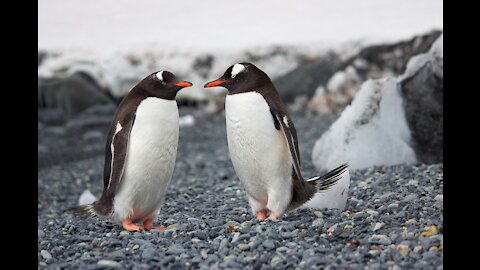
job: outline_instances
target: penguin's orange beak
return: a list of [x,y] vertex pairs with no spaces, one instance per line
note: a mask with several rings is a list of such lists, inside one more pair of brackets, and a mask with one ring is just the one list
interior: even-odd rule
[[215,80],[210,82],[206,84],[205,84],[204,88],[208,88],[212,87],[219,86],[227,80],[217,79],[219,80]]
[[186,87],[192,86],[192,83],[190,82],[185,81],[181,81],[175,84],[175,85],[183,88]]

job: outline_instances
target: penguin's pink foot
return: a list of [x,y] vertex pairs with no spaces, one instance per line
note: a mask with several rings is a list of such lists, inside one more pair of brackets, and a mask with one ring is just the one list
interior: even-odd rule
[[268,210],[264,209],[257,212],[257,219],[260,220],[264,220],[266,219],[267,211]]
[[278,219],[277,215],[273,213],[272,212],[268,218],[268,220],[275,221],[279,220]]
[[145,229],[148,230],[154,229],[159,230],[167,230],[167,228],[166,227],[158,226],[153,226],[153,219],[146,219],[143,224]]
[[126,230],[131,231],[142,231],[145,229],[141,226],[140,226],[133,224],[131,219],[129,218],[127,218],[122,221],[123,228],[124,227]]

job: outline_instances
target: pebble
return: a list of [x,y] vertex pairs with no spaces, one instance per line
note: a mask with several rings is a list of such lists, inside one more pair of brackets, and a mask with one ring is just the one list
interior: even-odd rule
[[103,259],[97,262],[97,264],[98,266],[103,267],[118,268],[122,268],[122,265],[119,263],[115,261]]
[[380,234],[379,235],[375,234],[368,238],[368,242],[372,244],[376,244],[387,245],[391,244],[391,240],[388,236]]
[[275,268],[276,267],[283,262],[282,258],[281,258],[278,256],[274,256],[270,261],[269,266],[270,264],[270,266]]
[[265,248],[270,249],[270,250],[275,249],[275,244],[272,240],[268,239],[264,241],[263,240],[262,244]]
[[239,243],[238,247],[240,250],[245,251],[250,249],[250,245],[246,244],[242,244],[244,243],[240,244]]
[[372,229],[373,232],[374,230],[374,232],[382,228],[382,227],[386,224],[382,222],[379,222],[375,223],[375,224]]
[[41,255],[43,258],[44,259],[48,262],[49,261],[52,259],[52,255],[47,251],[45,250],[41,250]]
[[[103,153],[104,145],[92,139],[87,146],[78,144],[86,130],[80,130],[66,147],[58,135],[48,144],[39,129],[39,143],[51,149],[46,155],[59,154],[59,163],[50,167],[38,167],[38,267],[53,269],[84,269],[107,268],[98,264],[100,260],[110,261],[118,269],[198,269],[203,270],[251,268],[256,269],[397,269],[441,269],[443,262],[443,205],[437,196],[443,194],[443,164],[411,166],[407,165],[381,166],[352,170],[349,197],[345,210],[299,208],[288,212],[276,222],[259,220],[251,213],[245,191],[231,164],[225,132],[225,117],[221,114],[204,115],[191,113],[189,105],[179,109],[182,115],[192,114],[197,120],[194,128],[180,129],[181,144],[179,144],[175,170],[159,215],[154,223],[172,227],[168,231],[126,232],[120,223],[101,218],[81,219],[61,210],[76,204],[81,193],[88,188],[95,194],[101,194],[104,158]],[[292,115],[295,119],[303,161],[302,170],[307,175],[314,175],[317,171],[311,162],[311,149],[316,139],[336,119],[333,114],[328,125],[319,120],[326,115],[298,117]],[[98,152],[89,156],[79,155],[78,160],[71,162],[71,158],[90,147]],[[433,225],[438,226],[438,233],[425,237],[420,235]],[[48,251],[52,259],[46,260],[41,250]],[[358,187],[359,181],[365,181],[365,190]],[[406,185],[412,179],[417,180],[417,185]],[[72,150],[70,146],[79,146]],[[425,189],[428,185],[434,189]]]
[[313,221],[311,226],[314,227],[321,227],[319,228],[323,227],[324,223],[324,222],[323,218],[318,218]]
[[443,195],[436,195],[434,199],[436,201],[443,201]]

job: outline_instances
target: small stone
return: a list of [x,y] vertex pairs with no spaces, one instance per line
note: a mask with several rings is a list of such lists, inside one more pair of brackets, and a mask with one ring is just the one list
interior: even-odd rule
[[413,250],[413,252],[418,253],[422,252],[423,251],[423,247],[421,246],[415,246]]
[[245,251],[250,249],[250,246],[247,244],[242,244],[244,243],[240,244],[239,243],[238,247],[240,250]]
[[97,264],[98,266],[105,267],[118,268],[122,268],[122,265],[119,263],[115,261],[102,259],[103,260],[98,261]]
[[270,266],[273,267],[275,267],[283,262],[283,261],[279,256],[274,256],[271,260],[270,262]]
[[233,232],[233,235],[231,243],[235,243],[238,239],[240,235],[240,233],[239,232],[235,232],[234,234]]
[[396,248],[402,257],[403,257],[407,256],[410,250],[409,246],[405,244],[398,244],[396,247]]
[[206,233],[202,231],[198,231],[194,233],[196,234],[195,235],[198,239],[203,240],[207,239],[207,237],[208,237]]
[[121,237],[122,236],[125,236],[130,234],[129,231],[124,230],[119,233]]
[[368,238],[368,242],[372,244],[376,244],[387,245],[391,244],[391,240],[388,236],[384,235],[375,235],[375,234]]
[[434,200],[437,201],[443,201],[443,195],[439,194],[440,195],[435,196]]
[[396,203],[392,203],[391,205],[390,203],[387,207],[388,210],[394,210],[398,208],[400,206]]
[[372,231],[376,231],[382,228],[382,227],[386,224],[382,222],[380,223],[375,223],[374,228],[373,226]]
[[42,231],[44,230],[38,230],[38,237],[39,239],[44,237],[45,235],[46,234]]
[[139,249],[140,246],[137,244],[136,244],[131,248],[134,250]]
[[416,180],[411,180],[406,184],[409,185],[414,186],[418,186],[418,181]]
[[268,239],[264,241],[263,240],[262,245],[266,248],[271,250],[275,249],[275,244],[272,240]]
[[41,255],[43,258],[44,259],[48,262],[49,261],[52,259],[52,255],[47,251],[45,250],[41,250]]
[[185,252],[185,250],[181,245],[175,244],[173,245],[171,245],[167,250],[165,254],[170,255],[178,255],[184,252]]
[[410,219],[406,221],[405,224],[406,225],[417,225],[418,223],[416,219]]
[[317,216],[319,218],[323,218],[323,213],[320,211],[314,211],[315,216]]
[[323,218],[318,218],[313,221],[311,226],[314,227],[321,227],[319,228],[323,227],[324,223],[324,222]]
[[439,248],[437,246],[433,246],[429,248],[429,252],[435,253],[439,251]]
[[156,254],[156,250],[152,247],[149,247],[145,248],[142,252],[142,256],[141,254],[142,258],[143,258],[147,260],[154,258],[155,254]]
[[410,194],[406,196],[405,196],[403,200],[404,202],[408,202],[418,199],[418,195],[416,194]]
[[370,210],[365,211],[368,212],[366,213],[372,216],[378,216],[379,214],[377,211],[369,209]]

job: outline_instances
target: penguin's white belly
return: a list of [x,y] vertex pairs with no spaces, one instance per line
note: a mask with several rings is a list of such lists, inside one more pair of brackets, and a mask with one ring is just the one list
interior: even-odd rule
[[114,208],[116,218],[120,220],[129,217],[136,221],[141,221],[147,217],[156,215],[162,203],[173,173],[177,151],[179,128],[178,119],[179,121],[178,109],[176,101],[150,97],[142,101],[138,106],[134,123],[130,136],[124,173],[119,190],[115,197]]
[[263,205],[267,205],[268,197],[272,192],[277,194],[282,193],[282,198],[289,201],[291,197],[292,171],[292,159],[285,139],[283,133],[275,128],[273,120],[268,104],[261,94],[254,92],[248,92],[239,94],[227,95],[225,104],[227,136],[229,151],[234,168],[248,195],[252,197]]

